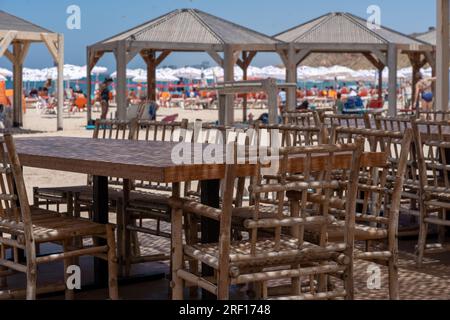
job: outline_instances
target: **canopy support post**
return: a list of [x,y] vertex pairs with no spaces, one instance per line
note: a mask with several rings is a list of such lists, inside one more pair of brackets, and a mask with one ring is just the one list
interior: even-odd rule
[[127,114],[127,97],[126,90],[127,92],[126,68],[127,54],[126,41],[119,41],[115,52],[117,68],[117,91],[116,89],[117,118],[120,120],[126,120]]
[[389,94],[388,92],[389,101],[388,112],[389,116],[397,116],[397,76],[398,56],[397,58],[398,52],[396,44],[388,44],[388,57],[389,79]]

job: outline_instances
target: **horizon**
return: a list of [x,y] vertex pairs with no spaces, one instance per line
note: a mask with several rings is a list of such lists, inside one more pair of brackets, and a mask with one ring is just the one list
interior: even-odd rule
[[[174,10],[184,8],[195,8],[268,35],[272,36],[327,13],[341,11],[348,12],[364,18],[368,17],[367,8],[371,5],[378,5],[381,9],[381,24],[405,34],[424,33],[436,25],[435,3],[410,2],[406,0],[391,1],[383,0],[343,0],[338,2],[329,0],[316,0],[314,6],[304,6],[308,1],[280,0],[275,3],[269,0],[249,0],[244,2],[236,0],[223,1],[189,0],[169,0],[165,1],[153,0],[132,0],[128,6],[123,7],[123,3],[119,1],[98,0],[94,2],[85,0],[62,0],[58,2],[47,0],[37,2],[29,0],[0,0],[0,9],[55,32],[63,33],[65,37],[65,63],[81,66],[86,65],[86,46],[107,38]],[[207,62],[211,68],[217,65],[204,53],[176,53],[169,56],[161,67],[170,66],[182,67],[200,65]],[[54,65],[52,58],[43,44],[33,44],[23,67],[35,69],[49,68]],[[67,30],[66,21],[69,16],[66,12],[69,5],[78,5],[81,10],[81,30]],[[259,53],[252,64],[258,67],[282,64],[276,53]],[[108,74],[116,70],[113,54],[108,54],[96,64],[108,68]],[[128,65],[128,69],[144,68],[144,62],[137,56]],[[12,64],[3,56],[0,60],[0,67],[10,69]],[[282,8],[293,7],[287,15]],[[252,15],[254,8],[258,8],[258,16]],[[104,23],[104,21],[112,21],[115,23]]]

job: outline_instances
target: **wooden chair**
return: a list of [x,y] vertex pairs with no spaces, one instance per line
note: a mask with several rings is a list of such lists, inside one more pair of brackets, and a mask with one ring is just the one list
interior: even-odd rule
[[[37,187],[33,188],[33,207],[40,207],[45,206],[45,210],[49,210],[51,205],[56,205],[56,212],[60,213],[60,206],[65,205],[67,206],[66,214],[71,215],[80,216],[80,212],[81,208],[76,207],[82,203],[74,201],[75,197],[81,194],[92,194],[92,182],[90,177],[87,177],[87,185],[44,188]],[[112,120],[97,120],[95,129],[93,133],[93,139],[128,139],[131,130],[132,122],[128,122]],[[109,182],[118,184],[116,178],[116,182],[112,181]]]
[[[292,124],[290,125],[265,125],[260,123],[256,123],[255,126],[257,141],[255,142],[258,147],[276,148],[287,147],[297,147],[316,146],[322,144],[327,144],[329,140],[328,130],[324,126],[312,127],[305,126],[305,127]],[[276,204],[278,200],[275,193],[267,193],[261,196],[261,202]],[[274,177],[267,176],[268,182]]]
[[[341,297],[353,299],[353,272],[352,268],[354,211],[355,207],[358,167],[362,151],[362,143],[352,145],[285,148],[280,150],[278,177],[277,183],[264,183],[261,166],[257,164],[255,173],[257,178],[253,180],[252,191],[255,202],[250,208],[245,208],[245,212],[248,216],[244,224],[249,234],[248,240],[232,241],[231,230],[233,217],[244,209],[233,207],[233,192],[225,192],[221,209],[211,208],[190,199],[172,198],[170,202],[173,209],[172,218],[172,297],[176,300],[183,299],[183,289],[187,284],[197,286],[214,294],[220,301],[229,299],[230,286],[235,284],[262,283],[261,298],[269,298],[274,294],[266,288],[269,281],[282,279],[291,280],[289,296],[279,298],[290,299],[331,299]],[[345,209],[347,216],[346,239],[342,243],[330,246],[326,245],[324,241],[317,245],[304,241],[304,230],[306,225],[320,225],[325,240],[326,228],[332,221],[328,211],[329,203],[326,199],[323,206],[307,207],[306,198],[312,188],[329,200],[329,195],[341,186],[331,178],[331,169],[334,157],[342,152],[353,153],[353,164],[345,198]],[[197,242],[183,245],[183,214],[204,217],[218,221],[220,225],[219,243],[206,244]],[[344,273],[344,289],[329,291],[323,284],[316,286],[314,281],[310,281],[309,293],[303,290],[302,278],[313,279],[317,276],[336,273]],[[270,210],[261,211],[260,195],[267,192],[277,192],[281,204],[290,192],[299,193],[301,200],[292,199],[288,210],[284,205],[269,206]],[[205,277],[185,267],[184,258],[208,265],[216,271],[214,277]],[[304,181],[290,182],[288,169],[295,171],[300,170],[289,164],[293,157],[306,157],[305,165],[302,169]],[[225,184],[227,190],[233,190],[238,165],[226,165]],[[319,170],[312,160],[315,156],[328,154],[326,167]],[[318,175],[322,179],[315,179]]]
[[[420,211],[418,206],[421,186],[419,178],[419,170],[417,158],[417,153],[414,140],[413,138],[410,154],[407,165],[406,175],[404,183],[404,189],[402,193],[402,205],[400,208],[400,214],[406,216],[412,217],[407,226],[399,226],[399,236],[414,236],[418,235],[418,220],[420,215]],[[399,132],[404,132],[408,129],[412,129],[413,123],[415,117],[411,116],[391,117],[387,117],[376,115],[374,118],[376,127],[378,130]]]
[[[416,120],[414,123],[414,130],[417,148],[420,173],[421,188],[422,192],[420,202],[420,230],[417,251],[417,263],[420,268],[422,266],[424,255],[449,251],[450,245],[445,243],[445,237],[446,227],[450,227],[450,223],[447,217],[447,212],[450,208],[450,168],[448,162],[450,143],[450,121],[434,121]],[[429,225],[434,225],[438,227],[438,241],[434,244],[428,244]]]
[[[129,275],[131,269],[131,265],[146,262],[170,260],[170,256],[164,254],[150,255],[141,254],[139,242],[136,234],[146,234],[166,238],[171,238],[170,232],[162,231],[162,223],[170,223],[171,210],[168,203],[169,198],[172,194],[172,184],[155,183],[150,181],[132,181],[130,187],[131,191],[128,201],[125,199],[123,214],[118,218],[121,231],[120,241],[122,250],[120,256],[122,256],[125,275]],[[143,120],[141,120],[136,123],[132,138],[136,140],[168,142],[180,142],[185,140],[188,121],[186,120],[171,123]],[[156,222],[154,228],[150,222]]]
[[[206,123],[200,121],[196,121],[193,128],[190,128],[191,133],[189,136],[190,142],[202,144],[217,144],[221,145],[225,144],[236,143],[241,146],[248,145],[252,145],[255,143],[256,131],[253,126],[246,128],[238,128],[230,126],[224,126]],[[201,187],[200,182],[193,183],[192,181],[185,183],[184,194],[185,196],[200,199],[201,193]],[[236,192],[236,201],[242,201],[243,193],[243,184],[245,179],[241,179],[238,183],[240,192]]]
[[[73,264],[73,259],[82,256],[89,255],[108,260],[109,294],[110,299],[118,299],[116,250],[113,226],[94,223],[89,221],[55,214],[46,210],[30,208],[20,162],[17,154],[12,136],[7,134],[0,139],[0,174],[1,197],[0,216],[0,280],[5,281],[6,276],[16,273],[26,273],[27,283],[26,290],[16,291],[12,290],[0,291],[0,298],[18,298],[23,295],[28,299],[36,299],[36,294],[51,292],[62,288],[66,289],[66,299],[73,299],[73,292],[64,286],[54,284],[46,287],[37,288],[38,265],[63,260],[64,264],[64,278],[67,279],[66,269]],[[95,245],[88,247],[83,246],[75,248],[71,247],[72,241],[77,237],[89,237],[104,238],[108,241],[106,246]],[[63,252],[36,257],[36,244],[55,243],[63,243]],[[25,250],[26,262],[21,264],[19,257],[19,250]],[[8,251],[12,259],[8,259]]]
[[[413,137],[412,129],[407,129],[404,133],[378,130],[334,127],[331,140],[335,143],[351,143],[360,137],[366,138],[366,152],[378,152],[385,155],[382,161],[366,167],[361,166],[358,181],[358,190],[356,214],[355,241],[365,241],[365,252],[355,251],[355,258],[389,266],[389,293],[391,299],[399,299],[398,284],[398,225],[401,197],[410,149]],[[328,230],[328,238],[330,242],[339,241],[343,238],[346,225],[344,219],[336,221]],[[331,199],[334,214],[339,220],[339,215],[344,212],[339,208],[340,196]],[[311,233],[318,239],[317,229],[310,228]],[[309,200],[320,203],[322,200],[314,196]],[[346,182],[346,176],[340,179]]]

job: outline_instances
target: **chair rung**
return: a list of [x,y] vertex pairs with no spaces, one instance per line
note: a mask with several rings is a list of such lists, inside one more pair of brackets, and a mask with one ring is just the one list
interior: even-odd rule
[[127,228],[127,230],[133,231],[141,233],[148,234],[155,236],[158,236],[166,238],[171,238],[171,234],[165,232],[159,231],[159,232],[152,229],[129,225],[125,228]]
[[436,218],[426,218],[423,220],[427,223],[437,225],[443,226],[447,226],[450,227],[450,221],[446,220],[444,220]]
[[17,196],[15,195],[10,195],[0,194],[0,200],[5,201],[17,201]]
[[202,278],[195,275],[184,270],[178,270],[177,272],[177,276],[181,278],[187,282],[191,283],[215,295],[217,295],[218,290],[217,286],[210,282]]
[[131,263],[134,264],[144,263],[151,262],[156,262],[167,261],[171,259],[172,258],[168,255],[162,254],[156,254],[158,255],[144,256],[132,257],[131,259]]
[[346,270],[348,266],[330,265],[322,265],[320,266],[297,269],[288,270],[272,271],[264,272],[242,275],[237,277],[233,283],[236,284],[243,284],[253,282],[259,282],[264,281],[275,280],[285,278],[294,278],[304,276],[333,273]]
[[321,293],[311,294],[305,294],[297,296],[291,296],[279,297],[268,299],[271,300],[326,300],[345,297],[348,293],[344,290],[340,290],[338,291],[334,291]]
[[21,264],[15,263],[11,261],[3,259],[0,259],[0,265],[19,272],[25,273],[27,272],[27,268],[26,266]]
[[[20,289],[18,290],[10,290],[0,291],[0,300],[13,299],[22,299],[26,297],[26,290],[24,289]],[[56,283],[58,284],[53,284],[42,287],[38,287],[37,286],[36,291],[38,295],[43,294],[58,292],[62,292],[66,289],[66,285],[63,283]]]
[[11,174],[12,172],[11,168],[7,167],[0,167],[0,174]]
[[16,248],[25,250],[25,245],[20,244],[17,240],[8,239],[0,237],[0,245],[6,245],[10,247],[14,247]]
[[392,253],[388,251],[384,251],[380,252],[361,252],[355,253],[355,258],[363,260],[387,260],[391,258],[392,257]]
[[67,258],[83,256],[88,255],[92,255],[100,253],[103,253],[108,251],[108,246],[100,246],[96,247],[93,247],[81,249],[76,250],[62,253],[54,254],[49,255],[35,258],[38,264],[43,263],[47,263],[47,262],[63,260]]

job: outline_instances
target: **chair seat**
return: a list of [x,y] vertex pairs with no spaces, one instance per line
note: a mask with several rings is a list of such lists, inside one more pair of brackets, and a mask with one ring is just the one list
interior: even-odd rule
[[[373,227],[357,223],[355,226],[355,241],[375,240],[379,240],[387,238],[388,234],[387,229]],[[332,242],[336,242],[344,240],[345,226],[345,221],[337,221],[327,227],[328,241]],[[307,226],[306,229],[309,232],[316,233],[316,234],[320,231],[314,226]]]
[[36,243],[50,242],[62,240],[73,237],[82,236],[102,235],[106,233],[106,228],[104,224],[95,223],[88,220],[64,216],[42,209],[31,208],[32,212],[33,231]]
[[[261,266],[276,266],[294,262],[309,261],[314,255],[314,260],[319,259],[328,259],[338,252],[332,251],[314,244],[305,241],[300,247],[298,239],[284,235],[282,236],[278,247],[276,247],[273,238],[269,239],[262,239],[256,242],[256,250],[255,254],[251,255],[251,241],[245,241],[233,242],[230,246],[230,262],[232,266],[241,265],[245,264],[246,267]],[[218,266],[219,260],[219,246],[216,242],[211,244],[198,244],[190,246],[185,246],[184,253],[193,258],[203,255],[204,257],[203,261],[213,267]],[[344,251],[345,246],[342,246],[340,252]]]

